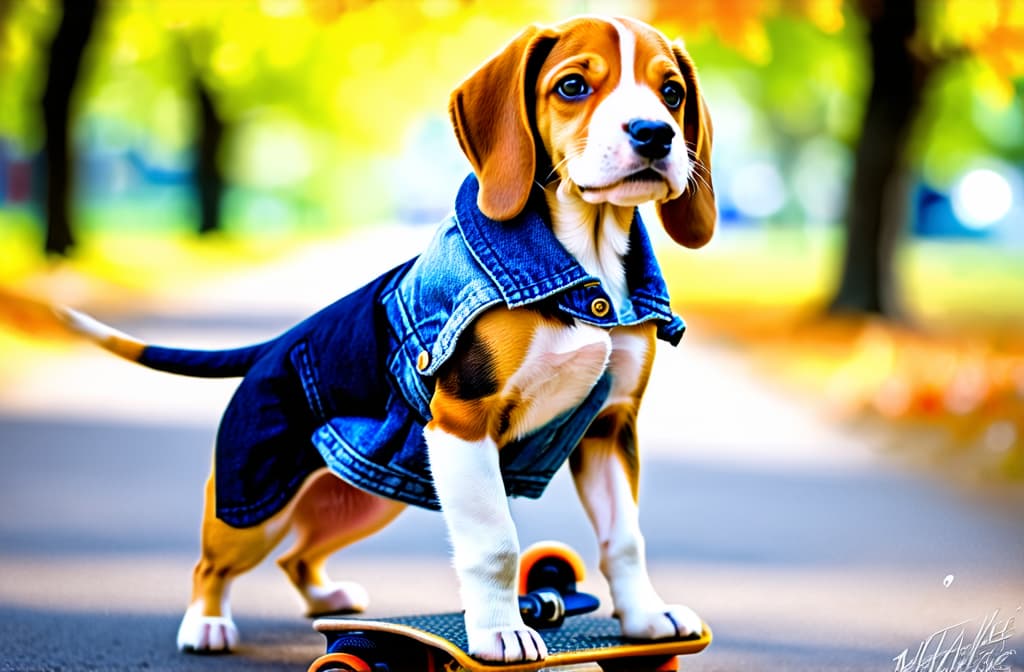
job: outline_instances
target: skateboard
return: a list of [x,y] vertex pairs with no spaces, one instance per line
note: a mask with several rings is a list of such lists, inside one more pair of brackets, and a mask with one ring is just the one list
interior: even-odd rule
[[446,613],[376,619],[354,618],[323,618],[315,621],[314,626],[327,640],[326,653],[310,665],[308,672],[531,672],[546,668],[594,662],[605,672],[649,672],[678,670],[678,656],[700,652],[711,643],[711,633],[706,624],[699,636],[651,641],[628,640],[622,637],[619,623],[615,618],[587,615],[600,607],[597,597],[576,590],[576,582],[583,578],[585,564],[570,547],[554,542],[544,542],[527,549],[520,561],[520,610],[526,623],[538,630],[548,649],[548,657],[542,661],[514,663],[498,663],[476,660],[470,656],[462,613]]

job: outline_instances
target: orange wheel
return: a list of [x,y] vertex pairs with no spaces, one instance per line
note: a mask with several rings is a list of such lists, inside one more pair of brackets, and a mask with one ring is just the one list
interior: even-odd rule
[[331,653],[320,657],[313,662],[307,672],[372,672],[370,665],[360,657],[351,654],[343,653]]
[[679,668],[679,657],[672,657],[663,665],[657,668],[656,672],[678,672]]
[[561,586],[539,585],[534,584],[538,578],[535,568],[542,568],[546,566],[552,566],[560,569],[559,574],[564,574],[565,580],[570,581],[574,585],[585,577],[585,566],[583,560],[576,551],[566,544],[555,541],[544,541],[533,544],[522,553],[520,561],[519,580],[519,594],[525,594],[539,587],[554,587],[561,588]]
[[679,672],[679,657],[673,656],[667,659],[643,657],[633,658],[625,658],[609,661],[603,661],[598,664],[603,672]]

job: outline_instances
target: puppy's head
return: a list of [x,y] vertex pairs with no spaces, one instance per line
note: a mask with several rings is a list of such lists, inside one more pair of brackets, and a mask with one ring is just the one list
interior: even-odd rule
[[701,247],[713,236],[716,212],[710,169],[712,130],[707,108],[700,93],[695,67],[681,44],[673,44],[652,28],[636,20],[584,17],[550,27],[531,26],[465,80],[451,95],[450,112],[456,134],[480,181],[479,208],[492,219],[507,220],[517,215],[525,206],[535,181],[559,180],[562,193],[586,202],[632,206],[656,200],[664,227],[675,241],[689,247]]

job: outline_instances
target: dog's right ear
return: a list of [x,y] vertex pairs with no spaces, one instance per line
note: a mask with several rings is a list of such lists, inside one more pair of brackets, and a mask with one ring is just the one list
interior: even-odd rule
[[694,64],[680,41],[672,45],[673,51],[687,87],[684,109],[683,129],[684,137],[692,162],[692,173],[686,189],[678,198],[658,204],[658,209],[664,228],[676,242],[689,248],[699,248],[708,243],[714,233],[717,217],[717,209],[711,173],[712,122],[701,91]]
[[460,145],[471,164],[480,184],[478,207],[489,218],[499,221],[511,220],[524,209],[535,179],[536,155],[531,119],[534,80],[541,62],[559,35],[551,29],[532,25],[473,73],[454,90],[450,98],[449,111],[452,123]]

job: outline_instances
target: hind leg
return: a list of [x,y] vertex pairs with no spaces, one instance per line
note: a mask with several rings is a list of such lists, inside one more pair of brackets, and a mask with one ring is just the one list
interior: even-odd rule
[[404,504],[362,491],[340,479],[325,469],[313,475],[296,502],[292,517],[292,525],[296,532],[295,545],[277,561],[303,597],[310,615],[362,611],[368,606],[368,595],[363,587],[353,582],[333,582],[328,577],[325,568],[326,560],[337,550],[374,533],[389,523],[405,508]]
[[192,599],[179,627],[177,642],[179,650],[198,653],[227,652],[235,648],[239,640],[238,631],[231,617],[229,602],[229,587],[234,578],[257,565],[281,540],[288,530],[289,511],[283,511],[261,524],[248,528],[231,527],[216,517],[214,475],[207,482],[202,526],[201,557],[194,570]]

